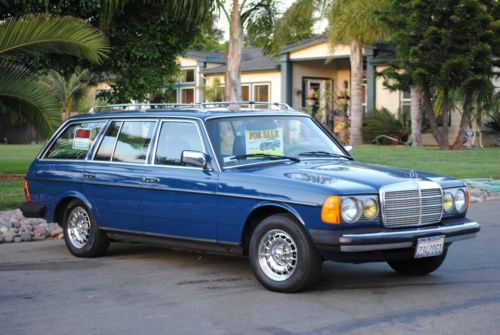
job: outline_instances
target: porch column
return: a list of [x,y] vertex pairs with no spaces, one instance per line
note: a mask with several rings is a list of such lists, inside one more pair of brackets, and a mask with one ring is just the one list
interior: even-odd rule
[[375,68],[373,63],[374,53],[373,48],[365,48],[365,53],[367,57],[367,113],[371,112],[376,107],[375,100]]
[[206,63],[202,61],[197,61],[197,69],[196,67],[197,73],[197,79],[195,89],[195,97],[197,97],[197,99],[195,99],[195,103],[200,103],[205,102],[202,86],[203,88],[205,84],[205,80],[202,71],[205,69]]
[[280,57],[281,81],[281,102],[285,103],[292,106],[293,74],[293,65],[289,58],[289,54],[287,53]]

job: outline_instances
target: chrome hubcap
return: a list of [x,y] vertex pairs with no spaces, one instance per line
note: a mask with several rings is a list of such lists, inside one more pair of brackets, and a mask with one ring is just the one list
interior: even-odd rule
[[91,225],[89,216],[87,212],[84,208],[80,207],[76,207],[69,213],[68,226],[68,236],[71,243],[77,248],[83,248],[89,240],[90,232],[90,225]]
[[268,232],[261,238],[258,249],[259,257],[259,265],[266,276],[275,281],[283,281],[291,277],[297,265],[298,256],[298,252],[296,244],[289,234],[282,230],[275,229]]

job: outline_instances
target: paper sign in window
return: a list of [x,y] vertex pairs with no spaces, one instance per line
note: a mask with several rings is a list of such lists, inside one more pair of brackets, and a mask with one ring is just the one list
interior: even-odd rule
[[246,154],[253,154],[260,153],[278,155],[283,155],[284,151],[283,146],[283,132],[282,128],[274,128],[276,129],[260,130],[247,130],[245,134],[246,146]]
[[92,130],[88,128],[76,128],[73,143],[73,149],[82,150],[87,150],[90,148],[91,142],[91,138]]

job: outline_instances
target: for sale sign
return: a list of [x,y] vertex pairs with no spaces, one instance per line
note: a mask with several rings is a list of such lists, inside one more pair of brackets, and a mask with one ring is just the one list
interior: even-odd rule
[[282,128],[274,128],[276,129],[262,130],[246,130],[246,154],[253,154],[260,153],[278,155],[283,155],[284,151],[283,146],[283,132]]
[[73,141],[73,149],[82,150],[87,150],[90,148],[91,142],[91,136],[92,130],[88,128],[76,128],[75,133]]

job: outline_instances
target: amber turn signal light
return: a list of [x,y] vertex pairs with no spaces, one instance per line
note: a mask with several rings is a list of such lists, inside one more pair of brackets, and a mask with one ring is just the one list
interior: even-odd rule
[[333,224],[340,224],[340,201],[338,196],[329,196],[325,201],[322,207],[321,216],[322,221],[326,223]]
[[28,188],[28,183],[26,179],[24,182],[24,194],[27,202],[31,202],[30,196]]

